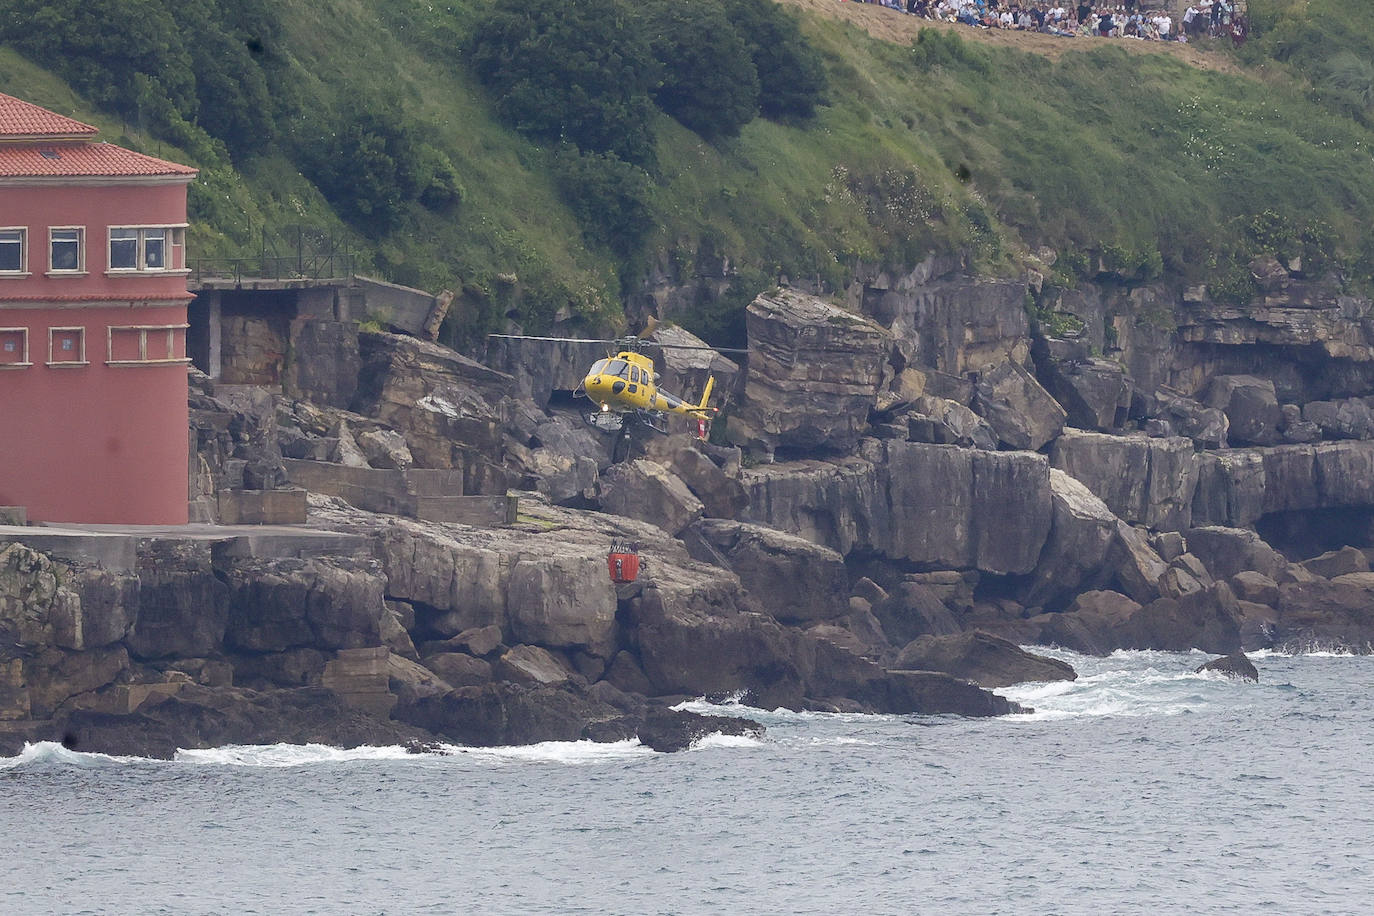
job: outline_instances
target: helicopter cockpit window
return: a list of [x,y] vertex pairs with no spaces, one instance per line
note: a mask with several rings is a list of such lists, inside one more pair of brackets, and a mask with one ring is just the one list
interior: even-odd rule
[[603,374],[615,376],[622,378],[628,378],[628,371],[630,367],[626,361],[617,359],[610,361],[608,366],[602,370]]
[[603,374],[606,371],[610,361],[609,359],[602,359],[593,364],[588,374],[592,376]]

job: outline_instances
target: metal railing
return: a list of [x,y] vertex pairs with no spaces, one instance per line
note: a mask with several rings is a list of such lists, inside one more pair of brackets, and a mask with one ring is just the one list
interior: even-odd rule
[[255,256],[216,258],[193,258],[188,260],[190,286],[198,286],[208,281],[231,281],[237,286],[247,279],[276,280],[309,279],[314,280],[352,277],[356,269],[358,257],[347,247],[322,230],[301,226],[293,226],[276,233],[262,230],[260,252]]

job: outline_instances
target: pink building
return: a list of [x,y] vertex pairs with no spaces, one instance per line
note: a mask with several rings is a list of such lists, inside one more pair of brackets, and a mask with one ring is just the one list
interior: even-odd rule
[[187,364],[185,338],[188,294],[185,245],[187,187],[197,170],[93,140],[96,128],[0,93],[0,505],[25,506],[30,520],[140,524],[185,524],[188,512]]

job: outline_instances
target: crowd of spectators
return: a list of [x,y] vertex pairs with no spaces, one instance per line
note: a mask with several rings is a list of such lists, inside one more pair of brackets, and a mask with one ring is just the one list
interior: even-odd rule
[[1135,0],[1123,0],[1117,5],[1101,5],[1084,0],[967,0],[856,0],[880,5],[928,19],[961,23],[978,28],[1032,31],[1067,37],[1089,36],[1131,38],[1141,40],[1184,41],[1202,36],[1230,37],[1237,46],[1245,41],[1247,29],[1244,16],[1235,8],[1236,0],[1195,0],[1177,20],[1166,9],[1147,10]]

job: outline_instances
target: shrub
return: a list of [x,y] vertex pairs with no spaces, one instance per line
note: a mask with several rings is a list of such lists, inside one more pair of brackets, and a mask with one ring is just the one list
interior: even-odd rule
[[815,50],[808,45],[793,14],[771,0],[725,0],[726,12],[748,49],[759,80],[759,109],[763,116],[771,119],[812,117],[817,106],[823,104],[826,87],[825,71]]
[[554,171],[560,193],[590,240],[607,246],[620,255],[628,255],[639,248],[653,224],[648,204],[651,188],[649,176],[639,167],[605,154],[580,152],[575,147],[564,146],[554,154]]
[[653,54],[661,66],[662,79],[653,96],[660,109],[705,138],[737,135],[742,127],[754,118],[759,108],[759,76],[743,39],[715,0],[696,0],[690,4],[671,0],[660,0],[641,6]]
[[656,80],[656,65],[642,31],[642,21],[623,0],[564,0],[522,9],[493,8],[474,33],[471,56],[477,76],[495,93],[497,110],[504,120],[525,134],[547,142],[567,142],[590,152],[608,153],[631,162],[646,163],[652,159],[652,102],[649,93]]

